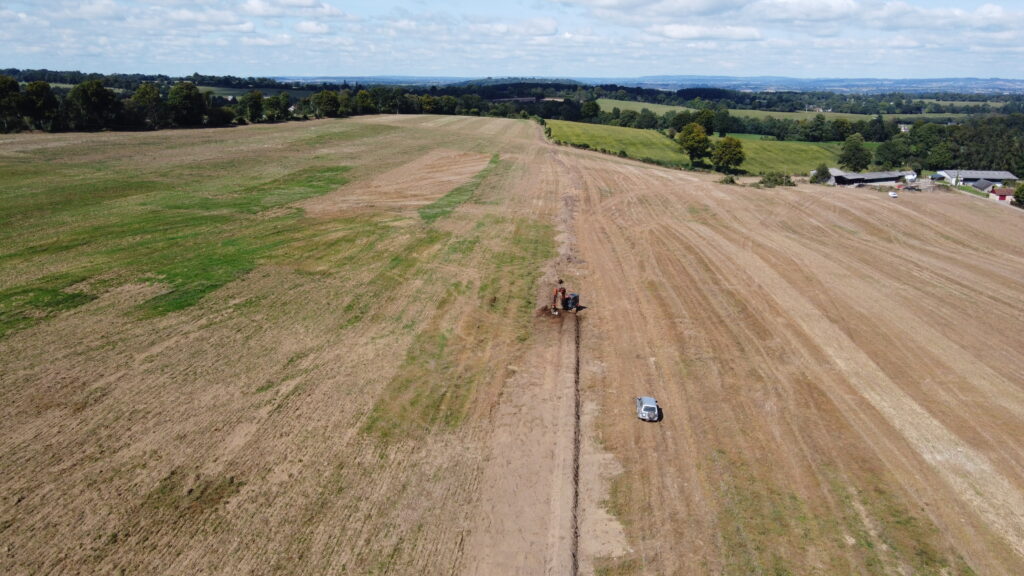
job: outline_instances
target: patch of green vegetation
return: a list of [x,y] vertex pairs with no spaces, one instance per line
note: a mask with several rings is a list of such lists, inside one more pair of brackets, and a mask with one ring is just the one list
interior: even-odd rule
[[[777,119],[804,120],[813,119],[816,115],[821,114],[830,120],[842,118],[854,122],[860,120],[869,122],[875,115],[832,112],[825,112],[821,113],[810,111],[784,112],[759,110],[729,109],[730,115],[738,117],[751,118],[762,118],[773,117]],[[617,106],[621,111],[632,110],[639,112],[645,107],[657,115],[662,115],[670,111],[686,111],[693,112],[697,110],[685,107],[608,99],[598,99],[598,104],[602,111],[610,111]],[[886,114],[882,117],[888,119],[905,118],[911,120],[930,120],[963,118],[966,114],[949,114],[937,113],[935,114],[918,114],[914,115],[900,114]]]
[[248,214],[256,214],[262,211],[326,193],[349,182],[345,175],[351,168],[346,166],[331,166],[329,167],[311,167],[298,170],[272,180],[245,187],[226,187],[214,194],[175,193],[161,194],[147,204],[164,210],[188,210],[206,213],[225,212]]
[[719,518],[724,562],[723,573],[728,575],[767,574],[786,574],[790,572],[788,559],[798,558],[803,544],[800,540],[812,532],[813,528],[805,503],[793,493],[778,489],[758,478],[746,463],[730,456],[723,450],[715,450],[711,455],[711,464],[719,479]]
[[613,558],[596,558],[594,568],[596,576],[629,576],[643,573],[643,567],[640,559],[636,558],[617,559]]
[[201,515],[214,511],[239,491],[243,485],[232,476],[213,476],[197,475],[190,483],[184,472],[173,470],[160,481],[145,497],[142,505],[144,509],[165,513],[176,517]]
[[30,326],[55,313],[72,309],[92,301],[96,298],[95,294],[77,291],[69,292],[67,289],[88,279],[88,275],[72,274],[58,274],[45,277],[28,284],[0,291],[0,339],[11,331]]
[[448,216],[460,205],[470,200],[474,195],[480,185],[491,173],[501,160],[498,154],[494,154],[486,167],[469,182],[452,190],[442,197],[432,203],[422,207],[418,211],[421,218],[426,222],[431,223],[442,217]]
[[[822,163],[836,167],[842,143],[836,142],[810,142],[782,141],[763,139],[760,135],[740,134],[729,134],[741,141],[746,158],[739,169],[750,174],[765,174],[771,172],[781,172],[785,174],[796,174],[805,175]],[[718,137],[713,137],[711,141],[717,141]]]
[[[461,265],[468,258],[479,259],[483,264],[481,284],[473,291],[463,282],[451,283],[408,349],[395,377],[391,380],[363,426],[363,432],[376,436],[385,442],[414,436],[437,429],[448,430],[459,427],[468,415],[481,385],[494,370],[475,354],[481,338],[505,338],[511,343],[527,339],[530,333],[536,283],[544,263],[555,254],[554,233],[552,226],[524,219],[514,220],[490,216],[483,219],[474,234],[486,229],[490,234],[504,230],[494,248],[480,242],[478,236],[466,240],[473,250],[450,247],[464,239],[451,241],[448,235],[428,227],[405,247],[397,250],[397,254],[369,284],[368,294],[377,294],[388,281],[406,281],[417,275],[430,274],[435,265]],[[370,313],[371,301],[356,297],[350,303],[353,322]],[[476,304],[469,310],[453,314],[453,306],[466,304],[465,295],[475,295]],[[501,332],[508,336],[497,336],[488,326],[495,324],[512,327]],[[446,240],[449,248],[435,251],[425,249]],[[404,268],[400,275],[384,275],[395,266]],[[459,322],[467,315],[472,315],[473,321]]]
[[973,576],[974,572],[955,551],[941,549],[941,534],[931,520],[913,515],[907,506],[906,500],[886,488],[879,480],[866,489],[855,491],[842,482],[836,473],[828,469],[827,476],[830,490],[840,505],[839,518],[841,529],[854,539],[860,561],[869,574],[890,574],[893,565],[910,566],[914,574],[925,576],[954,575],[961,576]]
[[577,147],[584,148],[672,167],[690,167],[689,159],[678,145],[657,131],[554,120],[548,120],[547,125],[551,130],[551,138],[556,142],[561,142]]
[[[551,138],[574,146],[632,158],[670,167],[692,168],[688,158],[678,145],[658,131],[551,120],[546,123],[551,129]],[[822,163],[833,166],[837,165],[842,142],[806,142],[767,140],[758,135],[740,134],[729,134],[741,141],[746,158],[739,171],[754,174],[761,174],[774,171],[789,174],[806,174]],[[868,149],[876,148],[878,143],[869,143]]]
[[534,304],[534,289],[541,273],[542,263],[554,257],[556,253],[553,226],[531,220],[520,219],[514,221],[512,233],[504,247],[490,256],[486,273],[478,289],[478,298],[483,306],[515,323],[517,341],[525,341],[529,336]]
[[[49,182],[41,186],[0,186],[0,197],[4,198],[0,206],[0,220],[27,219],[35,218],[42,214],[48,217],[54,217],[63,212],[80,209],[122,198],[147,194],[166,189],[167,185],[160,182],[121,176],[110,178],[108,174],[88,174],[83,176],[62,178],[60,182]],[[17,181],[12,178],[9,182]]]
[[[310,166],[264,182],[246,182],[234,174],[211,185],[196,176],[173,186],[158,181],[110,176],[113,168],[80,167],[85,175],[69,176],[76,168],[61,165],[49,179],[36,170],[19,170],[21,176],[0,185],[0,212],[20,224],[0,252],[0,260],[9,265],[27,265],[59,259],[72,263],[67,278],[51,277],[25,282],[16,281],[0,294],[0,336],[29,325],[53,312],[79,306],[96,296],[83,293],[67,294],[63,288],[89,277],[117,270],[125,280],[140,279],[166,284],[169,291],[141,305],[144,316],[156,316],[187,308],[214,290],[248,273],[264,258],[302,236],[298,210],[270,214],[266,211],[336,189],[347,182],[348,166]],[[52,227],[60,233],[46,232]]]
[[341,123],[335,123],[326,128],[319,129],[318,133],[304,140],[303,144],[313,147],[320,147],[340,142],[346,142],[385,135],[400,130],[400,127],[381,124]]
[[971,194],[977,196],[984,198],[988,198],[988,193],[977,189],[972,186],[966,186],[962,185],[955,187],[960,190]]
[[[413,279],[421,270],[420,266],[428,262],[433,255],[436,247],[450,238],[450,233],[430,228],[424,228],[421,233],[414,234],[400,247],[393,252],[384,252],[383,256],[388,259],[378,266],[378,270],[369,281],[356,292],[345,305],[346,320],[344,326],[351,326],[361,321],[375,309],[383,299],[382,295],[389,294],[402,284]],[[381,235],[374,244],[380,244],[386,236],[394,233],[394,230],[381,230]]]

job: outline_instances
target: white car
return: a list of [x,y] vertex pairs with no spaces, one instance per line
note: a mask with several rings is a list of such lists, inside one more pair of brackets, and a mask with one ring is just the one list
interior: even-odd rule
[[636,405],[636,413],[638,418],[645,421],[656,422],[661,419],[661,411],[656,400],[652,397],[638,397],[635,399]]
[[898,198],[898,193],[895,191],[889,191],[888,194],[890,198]]

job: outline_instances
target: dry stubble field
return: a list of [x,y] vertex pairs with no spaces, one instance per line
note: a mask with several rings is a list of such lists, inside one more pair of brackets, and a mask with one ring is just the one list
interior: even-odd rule
[[[206,131],[6,136],[0,142],[0,420],[0,571],[6,573],[565,574],[572,568],[575,323],[534,315],[557,276],[581,291],[588,309],[580,315],[580,382],[583,413],[579,500],[580,572],[605,574],[1018,574],[1024,572],[1024,364],[1014,360],[1014,339],[1024,333],[1024,214],[959,194],[910,193],[893,202],[879,192],[813,187],[767,190],[722,186],[706,177],[548,145],[528,122],[450,117],[374,117]],[[642,424],[632,416],[632,396],[658,396],[666,416],[662,423]]]

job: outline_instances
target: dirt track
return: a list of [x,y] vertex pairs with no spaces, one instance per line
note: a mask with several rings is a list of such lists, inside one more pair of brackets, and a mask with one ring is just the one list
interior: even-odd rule
[[[321,224],[371,201],[392,220],[460,185],[498,152],[509,167],[487,178],[476,201],[442,225],[457,237],[482,229],[481,246],[501,247],[514,232],[497,218],[522,218],[554,224],[559,257],[545,268],[533,305],[541,306],[558,276],[583,294],[581,521],[581,572],[668,574],[1024,573],[1024,364],[1014,359],[1014,339],[1024,333],[1024,214],[955,193],[906,193],[895,201],[876,191],[803,187],[763,190],[715,184],[713,178],[547,145],[531,123],[472,118],[382,117],[345,121],[373,129],[365,139],[328,140],[315,152],[354,166],[354,182],[307,205]],[[0,437],[0,568],[7,573],[130,571],[152,572],[565,574],[571,558],[573,329],[569,321],[538,317],[529,322],[530,338],[519,344],[512,327],[463,293],[450,303],[443,280],[480,283],[489,263],[476,255],[457,265],[429,259],[359,324],[346,329],[345,295],[363,286],[374,270],[331,274],[338,261],[316,252],[263,267],[182,313],[143,323],[125,313],[158,287],[127,284],[82,308],[0,341],[3,433]],[[419,342],[390,319],[450,332],[456,374],[485,373],[469,401],[466,422],[456,429],[425,428],[413,437],[382,444],[364,432],[368,412],[406,368],[394,363]],[[211,141],[179,152],[183,164],[218,150],[255,150],[266,135],[249,129],[232,132],[233,148]],[[664,422],[644,425],[632,415],[634,395],[654,394],[664,408]],[[335,123],[275,127],[281,155],[294,142]],[[7,155],[61,145],[61,136],[3,144]],[[426,169],[429,193],[409,184]],[[110,142],[111,134],[75,137]],[[193,131],[160,138],[193,138]]]

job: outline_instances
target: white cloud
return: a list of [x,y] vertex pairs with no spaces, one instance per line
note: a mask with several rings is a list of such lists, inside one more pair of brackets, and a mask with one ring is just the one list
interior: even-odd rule
[[258,46],[269,47],[290,45],[292,42],[292,37],[287,34],[279,34],[281,35],[269,36],[246,36],[241,39],[242,44],[249,46]]
[[262,17],[294,16],[299,17],[324,17],[348,19],[353,18],[332,5],[320,0],[246,0],[241,4],[241,9],[250,15]]
[[185,22],[219,24],[227,24],[237,22],[239,18],[234,12],[221,10],[210,10],[196,11],[188,9],[180,9],[170,11],[165,15],[167,19],[174,21]]
[[760,0],[748,6],[746,11],[751,17],[772,20],[809,21],[818,21],[833,20],[857,16],[862,11],[862,7],[854,0]]
[[296,31],[306,34],[315,34],[319,35],[328,33],[330,30],[326,24],[312,21],[300,21],[295,27]]
[[703,26],[684,24],[671,24],[667,25],[654,26],[649,29],[650,32],[669,38],[679,40],[721,39],[745,41],[750,40],[757,40],[762,38],[762,34],[757,28],[746,26]]

